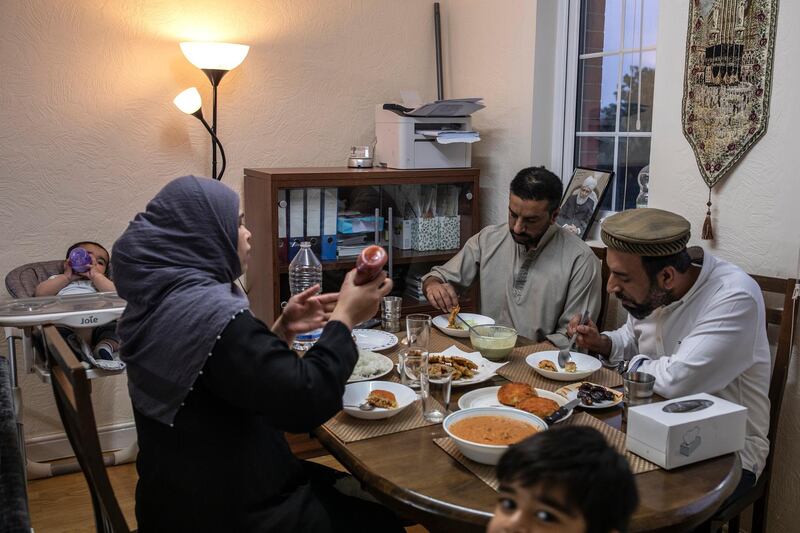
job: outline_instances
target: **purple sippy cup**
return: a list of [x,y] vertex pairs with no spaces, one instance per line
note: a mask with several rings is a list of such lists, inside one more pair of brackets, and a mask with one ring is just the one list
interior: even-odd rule
[[92,263],[92,258],[88,251],[81,247],[75,247],[69,254],[69,262],[71,267],[74,272],[81,273],[88,271],[91,267]]

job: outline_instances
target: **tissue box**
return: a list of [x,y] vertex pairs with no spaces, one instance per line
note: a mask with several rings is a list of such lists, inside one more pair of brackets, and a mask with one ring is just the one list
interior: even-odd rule
[[666,469],[671,469],[740,450],[744,448],[747,408],[708,394],[702,393],[656,403],[631,407],[628,412],[626,448],[630,451]]
[[438,241],[438,249],[443,250],[448,250],[455,249],[460,247],[460,216],[456,215],[457,216],[443,216],[437,217],[439,226]]
[[413,249],[416,238],[416,227],[417,229],[416,219],[397,219],[393,221],[394,227],[394,236],[393,243],[394,247],[404,250]]
[[429,251],[439,249],[439,223],[437,217],[423,217],[417,219],[416,223],[417,227],[416,242],[415,240],[414,250],[419,251]]
[[377,228],[379,231],[383,230],[384,224],[384,217],[380,216],[376,218],[374,215],[368,216],[355,215],[355,216],[349,215],[337,217],[337,233],[350,234],[365,232],[374,232]]

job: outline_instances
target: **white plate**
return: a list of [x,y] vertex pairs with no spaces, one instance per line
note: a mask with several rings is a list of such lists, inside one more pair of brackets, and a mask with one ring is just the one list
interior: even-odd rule
[[368,329],[355,329],[351,331],[355,339],[356,343],[359,349],[373,351],[379,351],[388,349],[397,345],[398,341],[398,337],[391,333],[380,330]]
[[463,387],[485,382],[491,379],[496,375],[496,371],[508,362],[497,363],[489,360],[481,356],[480,352],[464,352],[453,345],[445,350],[435,353],[451,356],[459,356],[470,360],[479,366],[473,377],[466,379],[461,379],[452,381],[452,387]]
[[[616,398],[613,400],[596,403],[592,405],[586,405],[582,402],[578,405],[585,409],[605,409],[619,405],[623,399],[623,393],[612,389],[605,387],[613,393]],[[577,393],[581,383],[574,383],[561,388],[556,391],[557,394],[565,398],[569,401],[577,399]]]
[[[498,400],[497,396],[500,386],[487,387],[471,391],[466,393],[459,399],[458,403],[459,409],[466,409],[476,407],[512,407],[504,405]],[[565,405],[568,401],[565,397],[546,390],[536,388],[534,389],[539,397],[550,399],[554,401],[561,407]],[[563,417],[557,423],[567,419],[572,415],[573,410],[571,410]]]
[[[526,357],[526,363],[534,369],[539,374],[546,378],[561,381],[573,381],[584,380],[590,375],[602,367],[601,362],[596,358],[577,352],[570,352],[572,360],[577,364],[577,372],[571,373],[559,368],[558,365],[558,350],[554,351],[546,351],[533,353]],[[541,360],[550,360],[559,371],[555,372],[539,368],[538,365]]]
[[372,376],[368,377],[363,377],[355,378],[351,375],[347,382],[348,383],[353,383],[372,380],[383,377],[390,373],[394,365],[391,359],[381,354],[374,354],[380,357],[380,360],[384,368],[376,374]]
[[[449,314],[444,314],[434,317],[432,322],[439,330],[448,335],[454,337],[465,338],[469,337],[469,329],[461,322],[457,320],[457,323],[461,325],[462,329],[454,328],[448,328]],[[480,325],[491,325],[495,324],[495,320],[487,316],[470,313],[458,313],[464,320],[471,321],[473,326]]]
[[[343,397],[344,410],[347,414],[356,418],[371,420],[385,419],[396,415],[417,400],[417,394],[407,386],[397,383],[385,381],[365,381],[346,385]],[[377,389],[384,390],[394,393],[398,405],[396,409],[375,408],[370,411],[363,411],[357,407],[366,400],[370,392]],[[356,407],[346,407],[351,405]]]

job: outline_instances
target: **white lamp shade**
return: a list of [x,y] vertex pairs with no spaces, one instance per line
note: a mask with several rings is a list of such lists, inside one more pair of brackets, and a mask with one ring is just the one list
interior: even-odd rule
[[190,115],[195,113],[199,109],[201,108],[202,100],[198,90],[194,87],[192,87],[183,91],[174,98],[174,104],[183,112]]
[[224,70],[226,71],[231,70],[241,64],[247,55],[249,50],[249,46],[239,44],[212,42],[181,42],[180,46],[186,58],[196,67],[202,69]]

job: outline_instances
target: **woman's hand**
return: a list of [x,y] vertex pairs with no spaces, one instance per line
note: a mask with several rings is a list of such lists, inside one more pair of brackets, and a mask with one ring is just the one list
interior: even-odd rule
[[351,329],[357,324],[373,317],[376,313],[383,297],[389,294],[393,285],[392,280],[387,278],[386,273],[382,272],[372,281],[362,285],[354,285],[355,269],[352,269],[346,276],[340,290],[338,302],[330,318],[341,322]]
[[271,330],[288,343],[291,343],[297,335],[323,327],[328,321],[339,297],[339,293],[330,293],[318,295],[319,285],[315,285],[291,297],[282,313],[273,326]]

